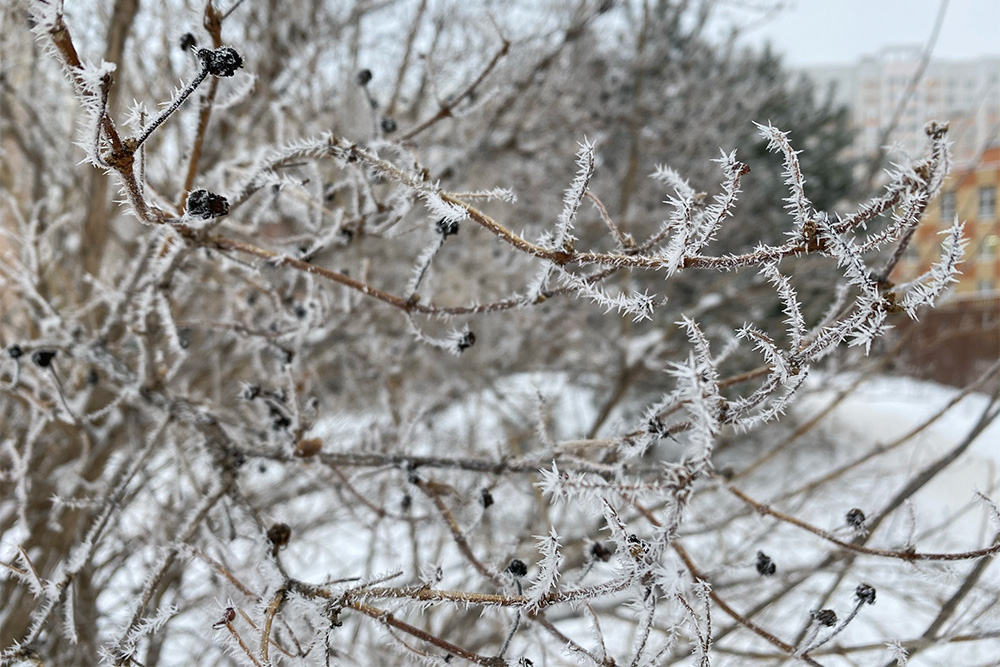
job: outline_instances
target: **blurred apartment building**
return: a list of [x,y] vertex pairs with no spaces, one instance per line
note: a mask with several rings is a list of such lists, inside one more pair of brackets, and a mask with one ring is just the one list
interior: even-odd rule
[[[911,155],[918,155],[925,144],[923,128],[928,120],[949,121],[956,167],[965,167],[976,162],[986,146],[996,141],[1000,130],[1000,57],[993,56],[961,61],[930,61],[903,107],[902,102],[920,68],[922,48],[915,46],[885,48],[876,55],[863,58],[857,64],[803,68],[802,72],[815,82],[820,98],[829,91],[834,101],[849,107],[858,134],[854,146],[855,157],[862,158],[876,155],[880,147],[894,145]],[[885,130],[895,121],[895,129],[885,137]]]
[[[922,129],[930,119],[949,122],[949,136],[953,144],[954,167],[941,195],[928,206],[924,221],[892,278],[901,283],[918,277],[940,256],[941,231],[948,228],[956,215],[964,222],[968,243],[959,283],[953,287],[955,296],[967,298],[996,294],[1000,288],[1000,213],[996,203],[1000,180],[1000,56],[958,61],[930,61],[915,86],[912,82],[920,69],[922,47],[889,47],[852,65],[803,68],[802,72],[814,81],[818,94],[830,93],[834,101],[848,107],[858,133],[851,151],[861,160],[877,158],[880,146],[892,146],[912,156],[920,155],[927,139]],[[885,131],[895,123],[891,132]]]

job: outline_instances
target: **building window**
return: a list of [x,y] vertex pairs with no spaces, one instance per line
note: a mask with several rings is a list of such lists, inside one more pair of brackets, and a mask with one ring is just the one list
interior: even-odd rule
[[981,219],[991,219],[995,216],[996,210],[996,188],[992,186],[981,186],[978,190],[978,217]]
[[1000,245],[1000,240],[996,234],[985,237],[979,244],[979,256],[986,258],[996,257],[998,252],[998,245]]
[[940,216],[943,222],[949,223],[954,218],[956,213],[955,200],[955,192],[945,192],[940,195]]

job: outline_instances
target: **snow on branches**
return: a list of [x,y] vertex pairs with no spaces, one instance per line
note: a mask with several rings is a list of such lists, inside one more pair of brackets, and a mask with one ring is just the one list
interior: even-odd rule
[[[376,117],[372,136],[334,118],[330,132],[287,142],[287,108],[270,99],[267,113],[229,124],[255,96],[249,85],[229,89],[242,103],[213,103],[215,87],[245,64],[236,48],[184,49],[189,77],[149,117],[137,102],[127,122],[116,123],[108,101],[114,64],[81,65],[58,3],[35,2],[35,29],[71,80],[82,118],[84,161],[112,175],[123,196],[115,218],[114,251],[99,272],[61,271],[65,249],[91,241],[65,231],[87,209],[76,200],[58,212],[58,187],[23,212],[13,196],[1,202],[15,211],[0,248],[3,420],[0,483],[11,484],[0,508],[17,540],[43,534],[62,551],[19,547],[0,584],[27,619],[0,659],[29,659],[55,635],[124,667],[157,653],[161,634],[203,632],[205,610],[229,599],[217,629],[222,650],[249,664],[304,664],[366,648],[432,665],[459,658],[478,665],[532,664],[527,654],[550,641],[585,664],[661,664],[694,651],[698,665],[708,665],[718,640],[712,624],[720,609],[784,658],[808,657],[874,599],[874,588],[859,588],[851,615],[838,626],[820,609],[795,647],[721,602],[729,592],[684,549],[686,530],[699,516],[699,493],[728,493],[731,478],[716,468],[724,444],[783,415],[815,364],[843,344],[870,350],[897,317],[916,317],[953,283],[966,241],[959,220],[946,233],[939,261],[910,285],[894,285],[889,278],[948,169],[949,149],[943,126],[929,125],[927,154],[892,168],[883,192],[849,212],[816,210],[790,135],[769,124],[756,126],[782,168],[788,231],[773,245],[718,249],[740,218],[749,169],[730,145],[719,150],[717,183],[700,193],[681,172],[661,165],[651,178],[668,191],[661,214],[609,213],[604,191],[597,143],[580,142],[571,181],[525,195],[463,166],[489,149],[458,131],[431,140],[436,125],[475,115],[462,104],[508,51],[507,40],[466,91],[425,115],[402,113],[411,75],[400,74],[391,105],[381,106],[378,74],[366,69],[340,77]],[[536,391],[537,424],[504,402],[536,371],[541,381],[562,373],[602,397],[578,420],[555,390]],[[812,256],[839,277],[824,304],[805,303],[802,257]],[[160,130],[197,98],[202,104],[191,133]],[[115,603],[120,619],[86,628],[80,612]],[[584,609],[593,649],[562,621]],[[538,218],[521,214],[523,199],[542,199],[552,208]],[[807,523],[813,535],[842,549],[858,547]],[[718,543],[738,556],[743,546],[718,529]],[[94,580],[122,598],[94,601]],[[712,319],[711,310],[727,299],[732,317]],[[206,30],[225,18],[207,2]],[[180,163],[164,170],[160,155],[166,145]],[[764,295],[768,308],[752,306],[743,289]],[[395,135],[396,124],[420,116],[429,119]],[[249,131],[276,119],[266,142]],[[260,87],[293,86],[286,73]],[[420,617],[433,606],[442,613],[431,623]],[[743,281],[710,288],[707,279]]]

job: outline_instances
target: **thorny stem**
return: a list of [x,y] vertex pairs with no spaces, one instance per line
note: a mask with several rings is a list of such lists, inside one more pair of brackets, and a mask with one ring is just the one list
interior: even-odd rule
[[[725,613],[740,625],[753,632],[781,650],[790,657],[795,655],[795,647],[781,640],[740,613],[730,606],[715,590],[709,589],[708,594],[712,600]],[[675,540],[671,545],[684,563],[693,578],[708,581],[679,542]],[[803,655],[798,657],[813,667],[822,667],[821,663],[808,656]]]
[[753,499],[734,485],[725,485],[728,491],[761,514],[770,516],[810,532],[840,547],[860,554],[900,559],[910,561],[949,561],[968,560],[986,557],[1000,552],[1000,541],[992,546],[976,550],[956,553],[922,553],[908,550],[898,551],[871,548],[857,543],[845,541],[807,522],[774,509]]
[[175,98],[168,107],[164,108],[156,117],[152,119],[135,142],[132,148],[133,151],[141,147],[151,134],[170,117],[197,88],[205,79],[209,73],[208,67],[203,64],[201,70]]
[[[206,133],[218,88],[218,78],[213,76],[209,84],[209,89],[200,102],[200,109],[197,129],[192,147],[187,170],[177,207],[179,211],[183,208],[184,203],[194,183],[203,149]],[[213,48],[217,49],[222,46],[221,29],[224,18],[214,6],[214,3],[208,0],[205,4],[203,23],[212,40]],[[239,3],[237,2],[227,13],[233,11]]]
[[228,620],[225,624],[226,629],[237,642],[240,647],[253,664],[256,667],[262,667],[261,663],[256,658],[250,649],[231,623]]
[[437,647],[447,652],[479,665],[487,667],[505,667],[506,663],[502,658],[484,656],[465,649],[398,619],[393,614],[370,606],[360,602],[350,602],[345,606],[362,613],[384,624],[402,631]]
[[269,664],[269,651],[271,628],[275,617],[285,599],[287,593],[286,589],[281,588],[274,595],[266,610],[264,626],[261,632],[260,645],[259,651],[264,664]]

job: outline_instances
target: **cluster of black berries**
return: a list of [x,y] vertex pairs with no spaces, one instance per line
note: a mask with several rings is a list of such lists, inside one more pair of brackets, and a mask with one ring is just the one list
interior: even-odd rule
[[776,570],[776,565],[769,556],[762,551],[758,551],[756,555],[756,562],[755,564],[757,572],[762,576],[771,576],[775,574]]
[[846,519],[847,524],[858,531],[863,530],[866,517],[862,510],[854,508],[847,512]]
[[[54,350],[37,350],[32,353],[31,359],[34,364],[41,368],[48,368],[58,353]],[[17,344],[13,344],[7,347],[7,353],[11,359],[17,360],[21,358],[25,353],[22,347]]]
[[811,618],[816,622],[826,627],[833,627],[838,622],[838,618],[835,612],[831,609],[823,609],[821,610],[814,610],[810,611]]
[[239,53],[231,47],[224,46],[214,50],[211,50],[203,48],[198,50],[197,54],[207,72],[217,77],[232,77],[238,69],[242,68],[243,64],[243,60]]
[[180,39],[179,44],[181,50],[185,51],[189,51],[197,46],[197,41],[195,37],[192,33],[188,32],[184,33]]
[[524,562],[519,559],[512,559],[505,571],[517,578],[523,578],[527,573],[527,568]]
[[201,189],[190,192],[187,198],[186,208],[187,214],[193,217],[199,217],[203,219],[209,219],[221,216],[227,214],[229,210],[229,202],[225,197]]
[[610,560],[612,553],[602,542],[596,541],[592,543],[589,553],[592,559],[607,562]]
[[471,331],[466,331],[458,341],[457,346],[458,351],[461,352],[473,346],[476,341],[476,335]]
[[272,546],[272,556],[276,556],[279,549],[287,546],[291,536],[291,527],[284,523],[278,522],[271,525],[267,531],[267,538]]
[[863,583],[858,585],[855,591],[855,596],[860,604],[865,603],[872,605],[875,603],[876,595],[876,590],[873,586]]
[[449,220],[445,218],[441,218],[436,223],[436,231],[446,238],[451,235],[456,235],[459,231],[459,222],[454,220]]

